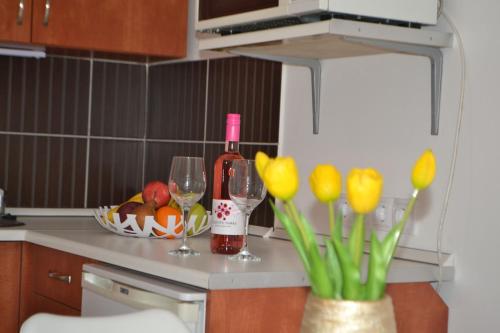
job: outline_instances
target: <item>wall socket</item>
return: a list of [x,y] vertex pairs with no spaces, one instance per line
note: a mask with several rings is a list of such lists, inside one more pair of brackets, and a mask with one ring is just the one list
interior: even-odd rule
[[346,237],[348,236],[353,222],[354,216],[352,209],[349,204],[345,195],[341,195],[337,201],[336,200],[335,210],[337,214],[342,214],[343,218],[343,236]]
[[[396,224],[400,222],[406,210],[406,208],[409,202],[409,199],[401,198],[395,198],[393,202],[393,223]],[[414,236],[416,233],[414,219],[414,209],[409,216],[402,234],[410,235]]]
[[393,199],[384,197],[380,199],[377,209],[376,208],[373,212],[369,214],[367,218],[367,222],[373,230],[385,232],[389,231],[392,227],[393,223]]
[[[400,198],[382,197],[376,209],[366,216],[365,223],[366,226],[365,231],[366,239],[370,240],[371,230],[375,230],[379,237],[383,237],[389,232],[393,225],[397,224],[402,218],[407,206],[409,199]],[[344,237],[348,237],[354,220],[354,213],[348,203],[347,198],[343,193],[336,202],[336,212],[343,215],[343,231]],[[413,211],[408,219],[407,224],[402,234],[411,235],[416,235],[416,231],[414,227],[414,222]]]

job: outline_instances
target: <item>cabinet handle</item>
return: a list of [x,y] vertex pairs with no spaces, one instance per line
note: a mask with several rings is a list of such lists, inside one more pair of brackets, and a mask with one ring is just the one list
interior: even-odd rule
[[43,25],[48,26],[49,20],[50,11],[51,7],[51,0],[46,0],[45,3],[45,12],[43,21]]
[[17,16],[17,20],[16,21],[17,25],[22,25],[24,20],[24,0],[20,0],[19,3],[18,7],[19,7]]
[[60,274],[56,272],[50,272],[49,270],[48,277],[50,278],[58,280],[63,282],[67,284],[70,284],[72,279],[71,275],[66,275]]

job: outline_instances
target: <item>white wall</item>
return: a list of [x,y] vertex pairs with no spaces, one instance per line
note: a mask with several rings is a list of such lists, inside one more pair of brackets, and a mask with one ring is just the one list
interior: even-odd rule
[[[352,167],[376,166],[385,176],[385,196],[404,197],[410,192],[409,173],[414,160],[423,149],[430,147],[435,151],[438,161],[438,173],[435,182],[417,206],[417,236],[402,241],[408,246],[432,250],[436,250],[436,234],[449,172],[458,109],[460,68],[457,48],[445,51],[445,69],[444,73],[440,133],[438,137],[430,136],[430,78],[428,61],[424,58],[398,55],[387,55],[326,61],[323,85],[320,136],[312,136],[312,123],[309,72],[300,68],[288,66],[284,69],[283,93],[283,118],[281,153],[295,155],[302,174],[301,191],[297,199],[304,211],[313,216],[319,230],[326,230],[326,221],[317,215],[317,207],[309,192],[306,177],[316,163],[335,163],[344,174]],[[444,0],[445,10],[457,26],[463,37],[467,62],[467,72],[464,120],[455,179],[445,226],[444,249],[456,255],[456,275],[454,281],[443,285],[440,292],[450,308],[450,332],[500,332],[500,266],[497,259],[497,239],[500,235],[500,217],[495,208],[500,200],[500,180],[496,176],[500,167],[500,56],[500,40],[497,35],[500,31],[500,2],[492,0]],[[447,27],[441,19],[440,26]]]

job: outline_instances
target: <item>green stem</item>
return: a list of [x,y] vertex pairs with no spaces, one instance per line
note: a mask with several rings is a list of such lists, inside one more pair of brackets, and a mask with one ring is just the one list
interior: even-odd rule
[[365,236],[364,216],[363,214],[356,214],[354,224],[351,231],[348,242],[349,252],[356,267],[359,269],[361,264],[362,256],[363,258]]
[[304,243],[307,251],[308,250],[309,250],[310,245],[309,238],[307,235],[307,231],[306,231],[301,219],[300,218],[298,211],[293,201],[286,201],[285,204],[285,208],[287,211],[287,213],[292,219],[298,227],[302,237]]
[[329,216],[329,223],[330,227],[331,239],[335,238],[334,237],[335,223],[335,216],[334,205],[334,201],[330,201],[328,202]]
[[409,201],[402,218],[400,222],[402,222],[402,228],[404,228],[404,226],[410,215],[414,207],[419,192],[418,188],[417,190],[416,188],[412,194],[410,201]]

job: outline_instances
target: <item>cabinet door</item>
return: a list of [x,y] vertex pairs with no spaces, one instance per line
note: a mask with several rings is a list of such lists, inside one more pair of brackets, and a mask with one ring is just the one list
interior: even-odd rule
[[18,242],[0,242],[0,319],[0,332],[9,333],[13,333],[18,332],[19,296],[20,286],[21,258],[21,244]]
[[49,46],[68,48],[86,49],[99,51],[172,57],[184,57],[186,50],[187,10],[187,0],[145,0],[141,1],[121,0],[34,0],[33,17],[32,42]]
[[81,288],[81,282],[82,264],[89,262],[96,262],[90,259],[72,254],[41,246],[25,242],[22,249],[21,301],[19,319],[21,324],[29,317],[36,313],[42,312],[69,315],[79,315],[80,311],[82,291]]
[[31,0],[0,0],[0,42],[29,43],[31,38],[31,14],[32,4]]

